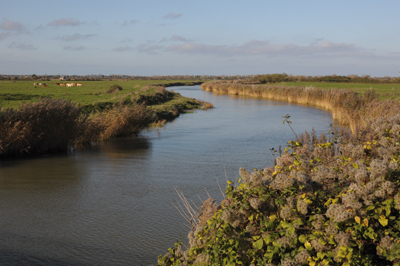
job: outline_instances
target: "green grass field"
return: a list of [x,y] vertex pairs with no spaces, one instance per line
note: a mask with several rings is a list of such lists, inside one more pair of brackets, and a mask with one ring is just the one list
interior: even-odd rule
[[[158,80],[131,80],[125,81],[121,80],[109,81],[64,81],[67,83],[82,83],[83,87],[70,87],[55,85],[58,80],[44,81],[48,87],[36,86],[33,85],[34,82],[40,83],[41,81],[0,81],[0,108],[17,108],[21,102],[28,103],[33,102],[37,102],[39,98],[48,97],[67,100],[84,105],[92,105],[101,102],[117,102],[125,97],[135,94],[140,95],[154,93],[155,89],[147,85],[154,84],[162,84],[179,82],[188,83],[188,81],[182,81],[176,80],[172,81]],[[105,93],[113,85],[118,85],[124,89],[115,93]]]
[[388,99],[392,99],[400,102],[400,84],[374,84],[352,83],[337,83],[315,82],[285,82],[281,83],[277,83],[273,85],[296,86],[312,86],[317,88],[328,89],[350,89],[358,92],[363,93],[371,89],[376,90],[374,91],[380,95],[379,99],[381,100]]

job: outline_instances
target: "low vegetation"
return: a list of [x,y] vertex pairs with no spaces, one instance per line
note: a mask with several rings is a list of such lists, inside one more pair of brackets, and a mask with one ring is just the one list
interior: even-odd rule
[[354,83],[377,84],[400,84],[400,77],[391,77],[387,76],[378,78],[367,75],[362,76],[354,75],[343,76],[339,75],[315,76],[298,76],[288,75],[284,73],[282,74],[270,74],[258,75],[252,78],[253,81],[263,84],[269,83],[290,82],[309,82],[344,83]]
[[358,127],[366,125],[370,121],[381,116],[391,116],[400,113],[400,107],[398,102],[390,99],[384,100],[379,100],[379,94],[372,90],[367,90],[365,93],[361,94],[353,90],[339,89],[326,89],[311,87],[298,87],[278,85],[274,86],[266,85],[242,84],[221,82],[209,82],[201,84],[201,88],[207,91],[211,91],[215,93],[254,97],[270,99],[320,107],[330,111],[335,119],[344,125],[348,125],[354,133]]
[[[283,151],[271,150],[278,155],[275,166],[251,172],[243,168],[239,170],[240,179],[228,182],[224,199],[219,205],[212,199],[206,200],[197,212],[189,211],[187,215],[192,227],[188,235],[189,244],[178,241],[164,256],[160,256],[157,265],[265,265],[272,266],[317,265],[400,265],[400,125],[399,104],[390,100],[378,101],[376,93],[372,92],[362,95],[348,91],[336,91],[300,88],[267,88],[267,93],[255,88],[232,87],[219,84],[216,92],[229,93],[229,88],[242,95],[246,91],[253,96],[270,93],[269,98],[276,97],[287,101],[292,93],[293,99],[308,99],[308,104],[318,100],[323,104],[323,99],[331,99],[333,108],[349,114],[349,124],[354,123],[353,133],[344,129],[339,131],[334,129],[329,136],[322,134],[318,137],[314,131],[296,136]],[[203,88],[214,91],[213,85],[204,84]],[[289,116],[284,116],[284,122],[290,125]]]
[[[166,120],[171,120],[188,110],[201,108],[206,103],[182,96],[178,93],[170,92],[163,87],[144,82],[140,82],[133,88],[124,89],[125,93],[121,94],[122,86],[114,84],[110,86],[108,91],[100,88],[103,93],[90,95],[95,101],[88,103],[81,98],[90,90],[90,83],[85,83],[83,87],[61,88],[57,85],[49,85],[50,89],[57,90],[65,90],[70,92],[70,97],[76,101],[56,97],[61,95],[57,93],[43,97],[43,92],[49,89],[41,87],[36,89],[32,86],[32,92],[15,94],[10,98],[3,97],[2,105],[20,103],[17,108],[0,108],[0,157],[15,157],[29,155],[36,155],[68,150],[72,145],[89,143],[95,141],[102,141],[118,137],[136,134],[145,128],[163,125]],[[0,90],[5,95],[11,95],[4,92],[13,90],[7,87]],[[22,98],[27,101],[21,103]]]

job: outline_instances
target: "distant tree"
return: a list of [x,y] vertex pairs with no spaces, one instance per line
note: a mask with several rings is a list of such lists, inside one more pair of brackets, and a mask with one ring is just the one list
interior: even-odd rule
[[36,74],[32,74],[32,79],[35,80],[38,78]]

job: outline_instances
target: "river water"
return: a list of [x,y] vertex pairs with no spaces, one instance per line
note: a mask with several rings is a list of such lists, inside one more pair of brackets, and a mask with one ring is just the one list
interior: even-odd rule
[[188,224],[175,208],[179,200],[175,187],[183,192],[186,198],[197,204],[210,196],[220,201],[223,197],[218,184],[224,189],[226,185],[226,179],[236,180],[240,166],[248,169],[272,167],[274,158],[269,149],[283,147],[287,141],[295,138],[288,125],[283,125],[283,115],[291,115],[292,126],[297,133],[309,131],[314,127],[317,132],[328,132],[333,117],[325,110],[281,102],[213,94],[194,86],[169,88],[186,96],[212,102],[216,108],[182,115],[159,130],[142,133],[136,137],[120,139],[76,150],[70,153],[23,160],[9,160],[0,162],[0,265],[155,265],[159,254],[164,254],[182,236],[186,239]]

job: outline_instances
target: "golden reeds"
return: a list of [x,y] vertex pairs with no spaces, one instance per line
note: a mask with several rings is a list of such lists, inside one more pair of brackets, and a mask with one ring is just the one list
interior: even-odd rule
[[373,91],[369,91],[363,94],[360,94],[352,90],[336,89],[325,90],[312,87],[296,87],[244,84],[217,82],[206,82],[201,85],[202,89],[219,94],[227,94],[270,99],[320,107],[331,112],[334,119],[345,125],[348,125],[354,133],[360,127],[365,126],[367,121],[382,116],[387,116],[399,113],[400,107],[396,102],[388,100],[384,101],[378,101],[377,94]]
[[67,149],[69,145],[78,135],[81,127],[85,120],[85,116],[82,115],[80,107],[70,101],[46,98],[43,98],[36,103],[30,104],[21,104],[18,110],[12,109],[0,110],[0,155],[5,156],[17,156],[27,154],[39,154]]

